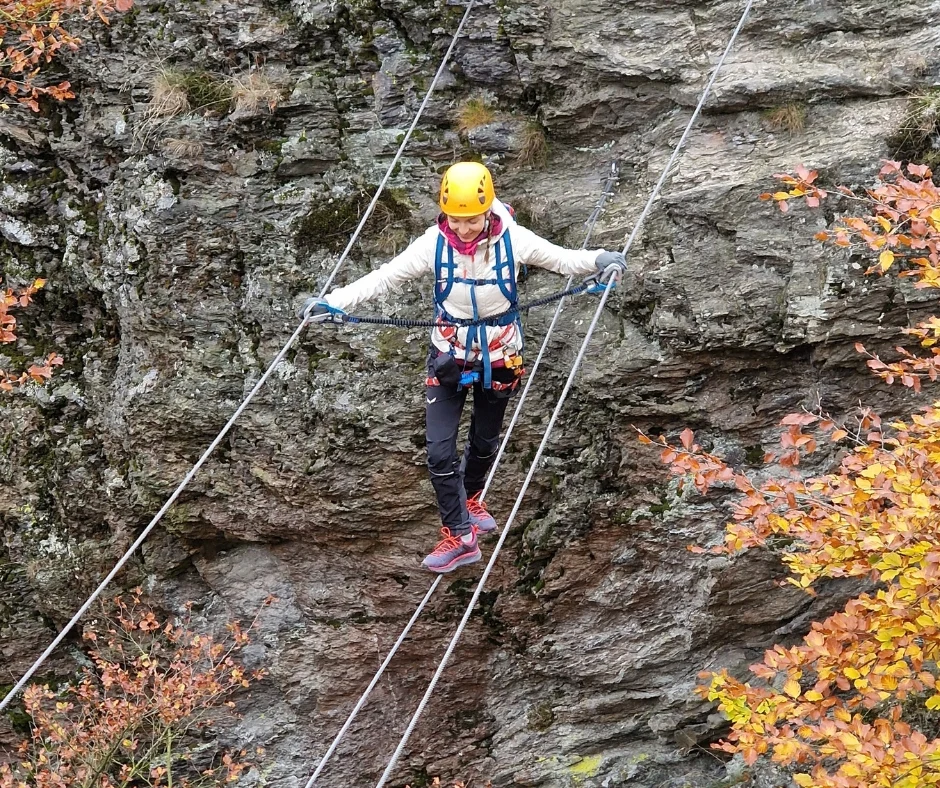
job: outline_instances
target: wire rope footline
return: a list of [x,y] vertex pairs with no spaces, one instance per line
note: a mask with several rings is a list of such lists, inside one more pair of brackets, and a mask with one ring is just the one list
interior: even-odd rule
[[[491,557],[480,578],[463,616],[428,687],[377,784],[375,788],[383,788],[389,779],[429,701],[460,639],[508,535],[509,531],[538,466],[560,412],[567,398],[610,294],[615,277],[610,277],[584,338],[525,479]],[[638,234],[641,225],[649,213],[707,99],[713,85],[722,67],[750,13],[755,0],[748,0],[740,18],[704,89],[701,97],[687,125],[624,246],[624,256],[629,252]]]
[[[326,751],[304,788],[312,788],[336,750],[381,677],[445,575],[438,575],[397,640]],[[484,499],[496,472],[531,386],[563,307],[563,301],[559,301],[552,321],[543,340],[538,354],[516,406],[511,420],[489,472],[483,489],[480,494],[480,500]],[[617,181],[618,168],[616,163],[612,163],[610,173],[604,180],[604,188],[598,203],[585,225],[588,229],[581,248],[586,248],[602,210]],[[573,278],[569,278],[569,287]]]
[[[224,439],[234,424],[284,359],[307,326],[312,308],[312,304],[305,312],[303,319],[218,434],[173,492],[161,508],[71,619],[59,632],[50,644],[0,701],[1,712],[22,689],[108,586],[144,541]],[[364,214],[322,288],[319,297],[326,293],[363,229],[401,157],[455,48],[456,42],[477,0],[471,0],[453,36],[449,46],[420,106],[396,153]]]

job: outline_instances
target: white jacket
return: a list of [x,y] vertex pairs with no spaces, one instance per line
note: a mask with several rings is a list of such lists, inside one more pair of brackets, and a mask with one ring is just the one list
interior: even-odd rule
[[[517,276],[522,265],[536,266],[564,275],[587,275],[596,272],[595,258],[604,250],[572,250],[555,245],[516,223],[503,204],[496,200],[491,209],[502,219],[502,233],[488,242],[490,249],[487,256],[487,242],[480,243],[473,256],[453,253],[459,276],[474,279],[495,278],[495,241],[505,233],[509,233]],[[407,281],[426,275],[434,275],[436,247],[440,230],[435,224],[397,256],[355,282],[330,292],[324,299],[332,306],[349,311]],[[455,318],[474,318],[470,291],[474,289],[479,317],[499,314],[509,309],[510,305],[498,285],[472,285],[455,282],[449,295],[443,304],[445,310]],[[522,351],[523,340],[517,323],[506,327],[486,326],[487,342],[498,345],[490,353],[492,361]],[[479,345],[474,342],[469,349],[465,348],[468,328],[464,327],[457,332],[457,358],[475,361],[479,354]],[[432,332],[431,340],[438,349],[448,353],[454,346],[436,327]]]

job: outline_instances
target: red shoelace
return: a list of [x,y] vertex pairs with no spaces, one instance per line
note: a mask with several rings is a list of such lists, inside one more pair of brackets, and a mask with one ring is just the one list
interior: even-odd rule
[[478,499],[479,493],[467,499],[467,508],[469,513],[478,516],[489,514],[484,503]]
[[450,531],[447,527],[442,527],[441,532],[445,538],[436,546],[432,552],[432,555],[440,555],[460,546],[462,544],[459,536],[452,535]]

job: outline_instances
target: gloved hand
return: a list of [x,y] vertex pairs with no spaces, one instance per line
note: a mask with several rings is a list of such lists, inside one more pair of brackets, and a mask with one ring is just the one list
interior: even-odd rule
[[308,322],[314,323],[335,322],[342,322],[341,317],[346,314],[343,310],[332,306],[322,298],[310,297],[304,303],[297,313],[298,318],[303,319],[309,310]]
[[624,254],[620,252],[603,251],[597,257],[595,261],[598,270],[583,281],[588,287],[585,292],[595,294],[602,292],[608,287],[608,283],[613,275],[617,277],[610,286],[612,288],[616,286],[617,282],[627,268]]
[[599,254],[595,261],[598,271],[596,275],[598,283],[606,285],[611,277],[616,273],[619,279],[626,270],[626,262],[624,254],[621,252],[604,251]]

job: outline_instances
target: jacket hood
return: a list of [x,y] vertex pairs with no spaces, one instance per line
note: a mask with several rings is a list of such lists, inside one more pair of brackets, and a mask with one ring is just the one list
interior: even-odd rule
[[500,200],[495,199],[491,207],[491,211],[501,220],[501,225],[500,232],[493,239],[500,237],[507,230],[510,225],[516,224],[514,217],[510,213],[506,206]]

